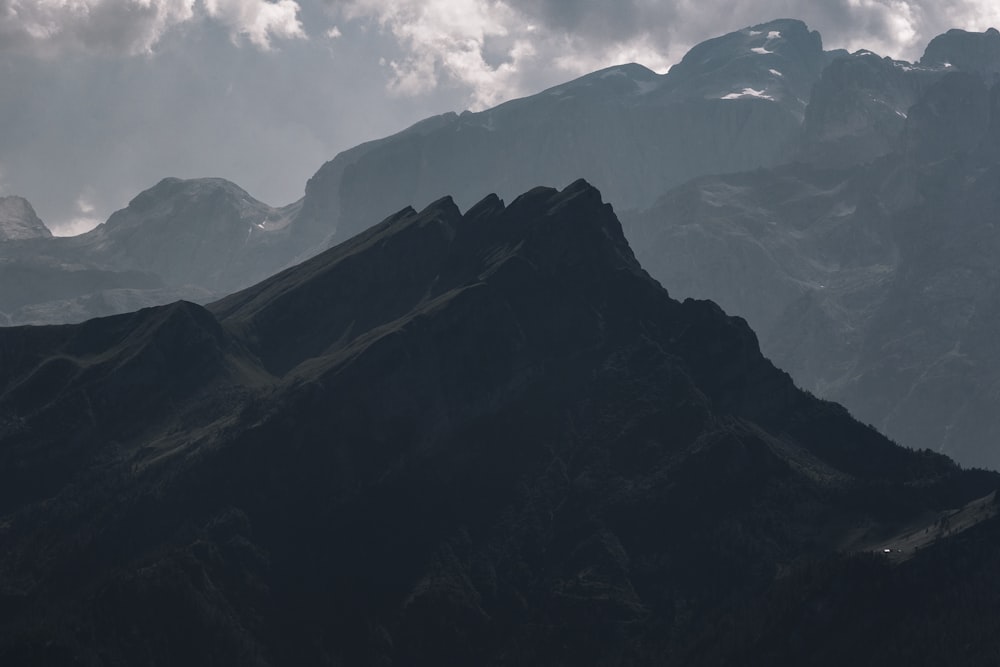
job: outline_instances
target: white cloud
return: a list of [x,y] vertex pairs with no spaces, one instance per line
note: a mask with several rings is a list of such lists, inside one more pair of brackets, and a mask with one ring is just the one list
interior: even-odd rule
[[76,213],[68,219],[52,222],[49,226],[54,236],[75,236],[91,230],[103,222],[97,215],[97,207],[94,203],[95,190],[88,185],[78,196],[75,202]]
[[219,20],[229,28],[234,36],[243,35],[259,48],[270,49],[272,37],[288,39],[306,37],[303,27],[298,18],[299,5],[293,0],[203,0],[208,15]]
[[532,92],[540,70],[549,84],[613,63],[643,60],[648,66],[665,68],[669,66],[662,54],[652,45],[648,35],[638,35],[622,41],[584,45],[585,41],[563,32],[548,30],[536,24],[520,10],[503,1],[493,0],[348,0],[341,11],[347,21],[374,20],[383,31],[391,34],[402,48],[403,56],[389,59],[384,63],[391,70],[390,91],[403,95],[417,95],[429,92],[442,84],[455,84],[469,88],[469,106],[474,109],[486,108],[517,95]]
[[629,0],[613,3],[584,3],[568,0],[342,0],[340,13],[347,22],[372,21],[397,41],[403,55],[385,58],[390,74],[389,89],[397,94],[412,95],[425,94],[444,84],[468,88],[470,106],[480,108],[601,67],[633,61],[662,72],[679,59],[687,49],[703,39],[782,16],[800,18],[823,35],[826,48],[870,49],[880,54],[917,60],[928,40],[952,27],[981,31],[1000,24],[1000,4],[992,0],[836,0],[820,3],[791,0],[763,0],[753,3]]
[[272,38],[304,38],[305,34],[297,16],[300,6],[293,0],[0,0],[0,50],[16,50],[43,56],[55,57],[69,51],[134,54],[149,53],[169,30],[181,24],[209,18],[223,24],[234,38],[242,35],[259,48],[270,49]]
[[50,230],[54,236],[64,237],[71,236],[76,236],[87,232],[93,229],[104,221],[97,218],[82,216],[78,216],[62,222],[54,223],[50,225]]

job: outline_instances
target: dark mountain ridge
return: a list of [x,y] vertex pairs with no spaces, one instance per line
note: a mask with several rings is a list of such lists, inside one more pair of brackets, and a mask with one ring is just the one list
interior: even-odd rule
[[[880,539],[997,489],[997,475],[963,471],[940,455],[897,447],[838,407],[803,393],[761,356],[752,330],[708,301],[675,301],[638,266],[611,208],[582,180],[561,191],[537,187],[507,205],[492,195],[462,214],[451,199],[399,213],[342,245],[206,308],[184,302],[76,325],[0,329],[0,537],[0,657],[5,665],[36,664],[721,664],[697,641],[710,624],[759,603],[780,619],[764,595],[792,572],[821,583],[808,562],[854,562],[840,551],[869,550]],[[920,553],[903,565],[862,557],[877,572],[934,566]],[[891,654],[899,629],[868,640],[856,659],[877,648]],[[728,659],[802,647],[744,644]],[[963,574],[943,573],[940,586],[965,584]]]

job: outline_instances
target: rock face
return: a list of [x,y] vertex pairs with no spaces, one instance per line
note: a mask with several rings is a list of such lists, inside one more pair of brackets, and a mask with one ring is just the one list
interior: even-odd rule
[[[534,188],[508,205],[491,195],[463,214],[448,197],[418,213],[409,208],[330,251],[206,308],[184,302],[72,326],[0,329],[0,655],[5,665],[83,663],[220,665],[353,664],[708,664],[792,658],[825,664],[826,653],[759,639],[789,610],[767,597],[776,581],[796,576],[809,596],[832,575],[801,566],[818,562],[849,571],[837,581],[853,598],[827,601],[844,636],[865,636],[845,652],[852,663],[872,654],[897,659],[909,626],[885,618],[878,636],[865,631],[876,606],[858,598],[871,578],[910,581],[886,559],[841,557],[840,550],[867,549],[905,525],[987,494],[1000,482],[994,474],[963,472],[942,456],[899,448],[837,407],[806,395],[761,356],[751,329],[710,302],[675,301],[638,266],[611,208],[589,184],[577,182],[562,191]],[[951,540],[914,557],[928,583],[913,610],[936,602],[935,591],[995,590],[964,543]],[[952,660],[964,647],[941,641],[977,609],[953,594],[943,606],[950,619],[906,646]],[[976,536],[985,561],[999,550],[995,522],[984,508]],[[948,545],[969,569],[945,569],[932,557]],[[998,635],[980,632],[978,647],[992,655]],[[732,629],[723,640],[703,641],[723,621]]]
[[52,235],[50,231],[38,217],[30,203],[25,198],[14,196],[0,197],[0,242],[39,238],[50,238]]
[[948,71],[942,67],[919,66],[878,56],[872,52],[862,51],[837,58],[825,69],[811,94],[805,114],[799,159],[818,166],[841,167],[867,162],[897,150],[910,108],[920,97],[924,90]]
[[992,83],[1000,74],[1000,31],[990,27],[985,33],[968,32],[954,28],[930,41],[919,64],[934,67],[953,68],[977,74],[988,83]]
[[844,404],[856,415],[904,444],[947,452],[965,464],[1000,468],[1000,423],[991,404],[1000,386],[1000,367],[992,333],[1000,323],[1000,277],[992,259],[1000,249],[1000,234],[992,221],[1000,220],[1000,170],[995,135],[1000,87],[991,91],[978,75],[959,71],[940,74],[911,107],[896,151],[866,166],[829,169],[796,165],[744,174],[703,178],[670,192],[651,210],[626,217],[626,228],[641,260],[674,294],[716,299],[725,309],[744,316],[761,335],[763,351],[807,389]]
[[[748,318],[763,339],[765,350],[810,390],[838,399],[906,444],[947,450],[968,464],[995,465],[995,427],[987,409],[969,407],[993,391],[992,363],[948,352],[967,335],[978,339],[990,320],[993,275],[984,254],[994,247],[988,226],[997,209],[987,195],[1000,154],[1000,87],[993,84],[1000,33],[951,31],[932,42],[918,65],[885,59],[868,52],[824,52],[818,35],[798,21],[780,20],[740,30],[698,45],[665,76],[636,65],[614,67],[480,113],[447,114],[426,120],[399,134],[346,151],[322,167],[307,185],[304,199],[284,209],[271,209],[231,183],[216,179],[166,180],[142,194],[93,233],[74,239],[31,238],[0,243],[0,324],[63,322],[181,297],[203,303],[252,283],[317,252],[411,202],[422,205],[450,191],[462,208],[494,190],[507,198],[540,182],[565,183],[583,175],[600,186],[626,215],[629,236],[649,270],[677,294],[710,297]],[[935,306],[932,276],[956,289],[968,289],[979,313],[914,335],[879,313]],[[916,347],[895,349],[906,372],[890,372],[875,345],[901,345],[905,339]],[[976,373],[958,373],[957,359],[975,365]],[[943,304],[930,320],[953,314]],[[911,286],[920,284],[928,290],[922,298]]]
[[[285,226],[288,222],[281,212],[254,199],[239,187],[222,179],[184,179],[168,178],[134,198],[126,208],[113,214],[106,223],[72,241],[73,248],[89,259],[122,269],[139,269],[153,272],[171,286],[196,285],[222,293],[240,288],[283,267],[286,257],[272,264],[267,262],[261,237]],[[263,259],[265,266],[256,266]]]
[[257,201],[237,186],[222,179],[166,179],[135,197],[129,204],[91,232],[70,238],[20,234],[16,240],[0,245],[0,325],[78,322],[96,316],[120,313],[181,298],[204,303],[267,276],[289,265],[301,251],[289,237],[287,226],[293,208],[275,209]]
[[421,123],[397,135],[347,151],[322,167],[308,184],[298,225],[324,228],[342,238],[361,230],[368,220],[381,217],[411,202],[425,203],[451,192],[461,206],[469,206],[491,190],[510,197],[537,183],[565,183],[582,176],[595,183],[619,207],[630,208],[651,204],[665,189],[699,175],[768,166],[784,161],[793,153],[809,90],[826,61],[819,36],[799,21],[780,20],[735,32],[699,45],[664,76],[636,64],[614,67],[480,113],[447,114]]

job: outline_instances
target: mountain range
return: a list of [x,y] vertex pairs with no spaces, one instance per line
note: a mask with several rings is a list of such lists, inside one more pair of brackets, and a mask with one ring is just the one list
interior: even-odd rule
[[585,181],[563,189],[534,188],[507,204],[491,194],[462,213],[451,197],[397,213],[328,251],[206,307],[184,301],[73,325],[0,328],[0,660],[5,665],[657,664],[994,664],[1000,648],[994,608],[1000,586],[994,565],[1000,552],[996,473],[963,470],[942,455],[899,447],[837,406],[805,393],[761,355],[753,330],[709,301],[675,300],[639,266],[611,206]]
[[821,38],[799,21],[778,19],[700,43],[663,76],[636,64],[613,67],[484,112],[441,115],[340,154],[317,170],[300,201],[276,209],[224,179],[163,179],[86,235],[56,239],[23,198],[0,197],[0,448],[0,664],[7,665],[801,665],[996,665],[1000,660],[1000,516],[999,469],[1000,328],[1000,32],[952,31],[933,39],[918,63],[823,49]]

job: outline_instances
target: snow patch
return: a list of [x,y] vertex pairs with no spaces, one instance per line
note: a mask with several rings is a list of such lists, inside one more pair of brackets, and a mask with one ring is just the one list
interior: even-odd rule
[[758,36],[762,34],[762,32],[760,31],[750,30],[746,33],[750,36]]
[[755,47],[750,49],[752,52],[760,55],[773,54],[774,52],[769,50],[764,47]]
[[783,73],[777,70],[773,69],[769,69],[769,71],[773,76],[782,77],[784,76]]
[[768,41],[769,40],[773,40],[780,39],[782,36],[780,32],[781,31],[770,31],[767,36]]
[[745,88],[740,92],[730,93],[720,98],[723,100],[731,100],[747,98],[756,98],[774,101],[773,97],[766,94],[765,90],[758,90],[751,88]]

